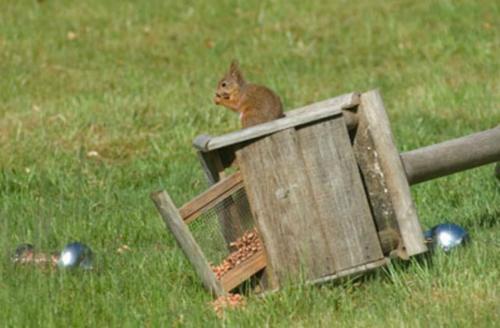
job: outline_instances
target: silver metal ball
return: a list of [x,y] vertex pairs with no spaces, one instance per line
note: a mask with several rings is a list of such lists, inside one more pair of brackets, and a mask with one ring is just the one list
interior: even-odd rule
[[447,252],[454,248],[463,244],[470,238],[467,231],[461,227],[455,224],[451,223],[443,223],[435,226],[429,230],[424,233],[424,238],[429,241],[433,247],[438,247]]
[[66,268],[73,268],[80,267],[84,269],[92,269],[92,264],[93,254],[90,248],[84,244],[77,242],[73,242],[68,244],[67,244],[61,252],[57,263],[59,267]]

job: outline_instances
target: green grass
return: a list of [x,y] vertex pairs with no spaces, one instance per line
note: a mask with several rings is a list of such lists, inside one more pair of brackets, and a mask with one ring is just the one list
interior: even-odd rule
[[[237,118],[229,111],[210,103],[216,83],[232,58],[238,58],[249,80],[270,86],[280,94],[287,110],[347,92],[380,88],[400,150],[406,150],[487,129],[500,124],[500,25],[500,6],[494,1],[336,1],[331,3],[316,1],[219,1],[215,3],[200,1],[4,1],[0,2],[0,296],[0,325],[8,327],[41,326],[192,326],[369,327],[494,326],[500,312],[499,279],[499,248],[500,184],[492,178],[492,165],[415,186],[412,191],[424,228],[448,220],[465,226],[473,237],[470,246],[447,256],[438,253],[431,261],[413,262],[406,266],[395,265],[361,279],[323,286],[289,286],[267,298],[249,297],[245,310],[229,312],[224,320],[219,320],[207,305],[210,298],[163,225],[147,195],[153,190],[165,187],[179,205],[207,187],[190,142],[199,133],[221,134],[238,128]],[[13,267],[7,258],[18,243],[29,242],[44,250],[59,249],[72,239],[88,243],[98,255],[95,273],[50,271]],[[132,250],[120,255],[116,249],[126,243]],[[87,156],[95,150],[100,157]],[[71,31],[77,38],[67,38]]]

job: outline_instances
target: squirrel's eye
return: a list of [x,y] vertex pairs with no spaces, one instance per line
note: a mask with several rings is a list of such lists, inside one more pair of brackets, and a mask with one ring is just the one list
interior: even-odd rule
[[226,82],[222,82],[221,86],[224,87],[228,86],[227,85],[227,83]]

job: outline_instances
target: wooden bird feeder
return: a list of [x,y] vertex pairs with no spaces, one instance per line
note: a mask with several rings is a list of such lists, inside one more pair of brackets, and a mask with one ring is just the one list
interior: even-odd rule
[[[500,160],[500,127],[439,144],[400,154],[395,145],[388,118],[378,91],[371,91],[363,94],[351,93],[288,112],[284,118],[217,137],[199,136],[194,142],[203,168],[211,187],[204,193],[178,209],[165,191],[152,193],[152,197],[165,222],[201,278],[205,286],[216,295],[223,295],[263,269],[262,284],[267,290],[278,288],[288,281],[304,280],[310,283],[326,282],[340,277],[373,269],[386,264],[395,255],[405,259],[427,251],[409,185]],[[210,208],[215,208],[222,203],[230,210],[218,214],[220,230],[228,245],[239,238],[248,226],[256,227],[264,247],[219,279],[215,277],[201,249],[186,225]],[[245,197],[243,201],[231,201],[231,194],[238,190],[243,190]],[[251,208],[250,219],[241,215],[243,208]]]

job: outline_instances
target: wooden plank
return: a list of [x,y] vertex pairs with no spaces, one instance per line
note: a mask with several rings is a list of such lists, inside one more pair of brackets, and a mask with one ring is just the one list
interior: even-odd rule
[[[383,258],[372,262],[366,263],[357,267],[346,269],[327,276],[312,280],[306,281],[306,285],[312,285],[328,283],[336,280],[342,278],[346,277],[365,273],[386,265],[390,263],[391,260],[388,258]],[[262,298],[274,293],[280,289],[275,287],[274,289],[270,290],[257,294],[258,297]]]
[[[372,212],[378,231],[382,231],[390,229],[399,232],[399,228],[392,200],[381,165],[379,152],[375,145],[373,133],[369,126],[368,118],[364,114],[362,109],[359,109],[358,125],[353,142],[353,149],[362,174],[368,198],[370,202]],[[388,255],[392,250],[384,248],[384,254]]]
[[199,135],[193,140],[192,144],[195,149],[200,150],[205,150],[208,144],[208,143],[212,137],[210,135],[202,134],[203,135]]
[[232,144],[246,141],[251,139],[255,139],[264,136],[303,124],[342,114],[341,107],[337,107],[330,110],[306,112],[299,116],[284,117],[276,120],[261,124],[245,129],[244,129],[225,135],[219,137],[215,137],[210,140],[207,146],[209,150],[221,148]]
[[272,288],[289,278],[296,279],[302,274],[308,280],[320,277],[376,259],[383,258],[382,254],[354,158],[352,154],[345,124],[341,118],[335,124],[329,121],[299,130],[289,129],[260,140],[240,150],[237,155],[254,218],[267,252],[268,264],[266,270],[270,275]]
[[[329,253],[315,255],[327,262],[331,260],[327,256],[334,256],[335,267],[327,267],[328,274],[382,258],[383,256],[368,202],[343,117],[333,119],[297,130],[306,175],[312,186],[315,206],[319,213],[319,220],[310,223],[318,224],[318,228],[315,232],[319,234],[310,237],[327,244],[325,248],[319,246],[317,250],[329,250]],[[323,274],[319,270],[316,276]]]
[[307,282],[307,284],[321,284],[336,280],[337,279],[355,274],[365,273],[366,272],[388,264],[391,260],[387,258],[383,258],[378,260],[377,260],[352,268],[346,269],[330,275],[313,280]]
[[498,127],[466,136],[406,152],[402,153],[401,157],[407,178],[410,184],[415,184],[461,171],[483,165],[496,162],[500,160],[500,125]]
[[220,283],[216,278],[202,251],[190,232],[187,226],[182,219],[178,211],[167,192],[163,191],[159,191],[151,193],[151,197],[163,219],[166,225],[174,236],[178,244],[194,268],[199,277],[200,277],[205,288],[215,295],[218,296],[224,295],[225,293]]
[[265,246],[268,263],[266,270],[268,277],[268,289],[278,287],[282,281],[299,275],[303,259],[307,263],[305,267],[314,267],[310,261],[314,261],[314,247],[310,249],[312,241],[310,241],[307,227],[312,218],[318,218],[317,210],[313,205],[311,187],[305,175],[300,151],[297,145],[295,129],[289,129],[280,132],[251,144],[238,152],[237,157],[244,180],[245,187],[252,209],[252,213],[262,240]]
[[[389,122],[382,100],[378,91],[375,90],[362,94],[360,106],[357,113],[359,122],[354,143],[355,150],[358,155],[358,161],[365,180],[365,185],[374,213],[374,217],[379,231],[391,227],[400,232],[402,240],[408,256],[419,254],[427,250],[413,200],[411,196],[410,189],[402,163],[394,141]],[[370,135],[370,142],[366,144],[356,142],[357,135],[364,132]],[[364,151],[369,153],[370,160],[366,161],[360,160]],[[367,183],[371,176],[375,176],[374,183]],[[373,197],[376,195],[384,195],[379,197]]]
[[294,110],[286,113],[286,117],[244,129],[220,136],[215,137],[203,136],[203,138],[197,138],[193,144],[198,149],[205,152],[221,148],[264,136],[296,126],[305,124],[333,116],[337,116],[342,113],[342,109],[355,107],[359,102],[359,93],[350,93],[344,95]]
[[331,110],[332,108],[336,108],[347,109],[357,106],[360,102],[360,94],[356,92],[345,94],[339,96],[318,102],[308,105],[286,112],[286,117],[293,117],[302,115],[306,113]]
[[252,255],[250,258],[249,258],[232,269],[221,277],[220,281],[222,286],[225,291],[229,292],[236,287],[240,285],[254,275],[266,267],[267,263],[267,259],[264,251],[262,250]]
[[242,177],[239,171],[236,172],[213,185],[207,190],[182,206],[179,210],[181,216],[186,223],[189,223],[196,219],[199,215],[213,207],[224,199],[243,187]]

